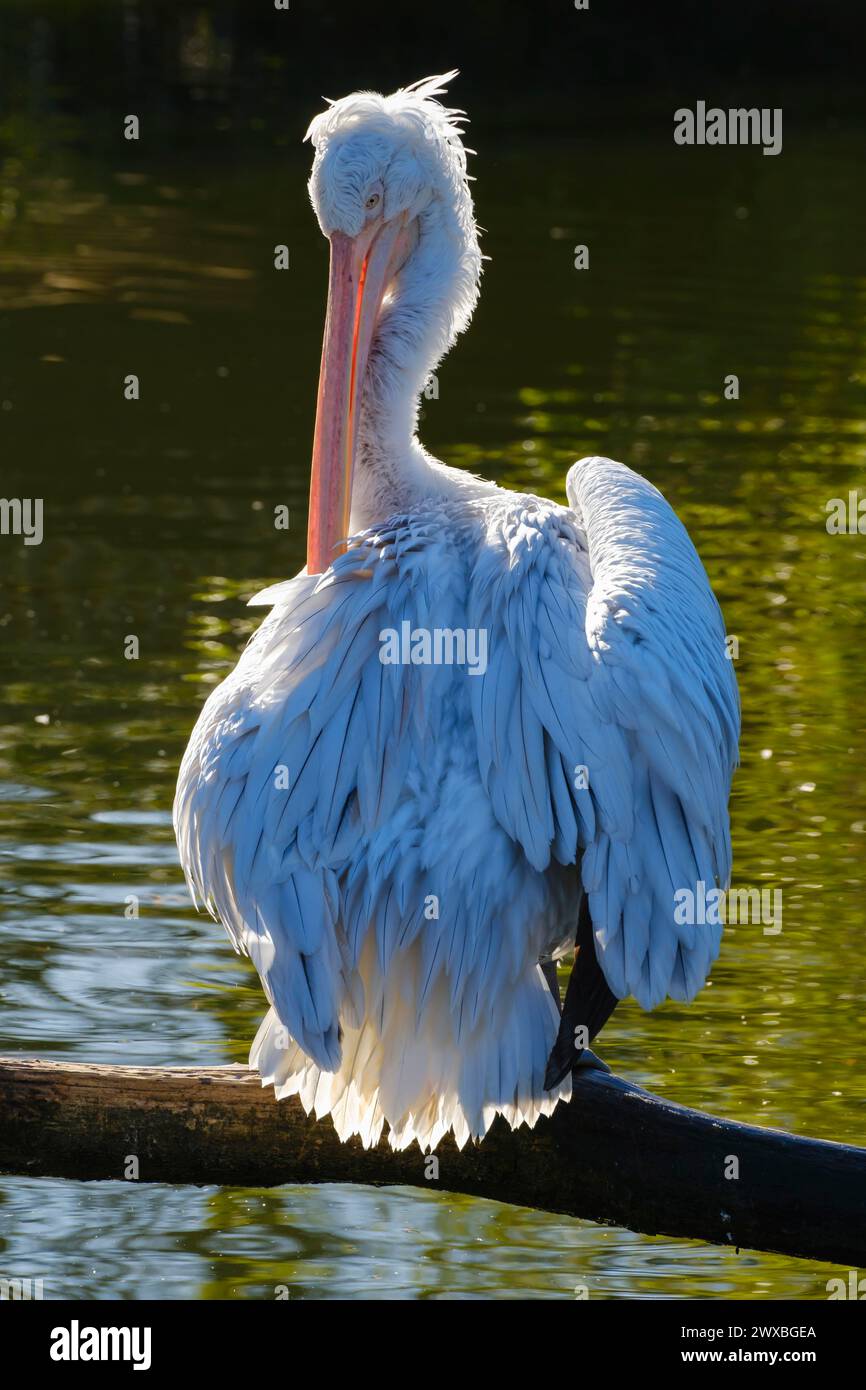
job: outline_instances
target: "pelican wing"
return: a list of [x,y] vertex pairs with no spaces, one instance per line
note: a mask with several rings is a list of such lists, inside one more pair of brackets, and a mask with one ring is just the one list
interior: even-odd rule
[[376,907],[363,892],[346,922],[338,877],[363,841],[392,816],[404,785],[408,759],[420,733],[435,736],[437,718],[446,702],[435,698],[435,681],[444,674],[379,660],[382,626],[398,626],[410,608],[414,621],[447,599],[431,577],[451,570],[435,564],[436,529],[417,519],[396,523],[360,540],[321,577],[303,575],[263,592],[251,602],[274,605],[231,674],[206,702],[183,760],[173,814],[181,859],[192,892],[226,927],[236,949],[251,956],[285,1031],[326,1071],[340,1064],[340,1020],[363,1013],[364,1001],[357,965],[363,935]]
[[620,997],[631,993],[648,1009],[666,997],[693,998],[718,953],[721,926],[695,922],[682,895],[728,885],[731,859],[727,804],[737,754],[739,703],[720,610],[686,530],[657,490],[625,466],[594,457],[572,467],[567,484],[572,514],[534,501],[495,512],[473,576],[469,620],[489,631],[487,671],[471,690],[481,773],[496,817],[536,867],[580,861],[600,961],[611,990]]
[[[570,512],[535,499],[485,502],[461,536],[451,535],[446,514],[398,518],[359,539],[322,577],[302,575],[259,596],[273,607],[230,677],[207,700],[183,760],[174,823],[191,890],[224,923],[237,949],[250,954],[282,1027],[325,1072],[341,1065],[340,1031],[386,1003],[365,997],[358,963],[372,926],[383,980],[396,947],[423,937],[417,1008],[419,1019],[444,968],[457,1029],[475,1029],[482,1001],[507,991],[543,947],[547,869],[579,862],[602,968],[614,994],[634,993],[644,1006],[695,994],[719,948],[719,926],[676,920],[676,891],[727,884],[730,862],[726,800],[736,753],[739,708],[719,610],[686,532],[657,491],[621,465],[591,459],[569,474]],[[383,628],[398,633],[468,626],[487,633],[485,672],[380,659]],[[459,788],[466,825],[453,837],[431,808],[424,772],[448,748],[456,770],[434,784]],[[439,880],[454,884],[437,921],[420,921],[417,905]],[[487,534],[478,545],[477,517],[487,517]]]

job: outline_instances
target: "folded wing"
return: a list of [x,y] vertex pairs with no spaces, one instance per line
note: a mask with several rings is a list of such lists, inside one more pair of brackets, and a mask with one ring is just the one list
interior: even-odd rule
[[739,706],[732,664],[727,658],[723,620],[703,567],[684,528],[657,489],[621,464],[595,457],[574,465],[567,480],[571,514],[532,499],[491,514],[487,543],[479,553],[470,596],[470,621],[488,629],[488,671],[473,684],[473,708],[481,773],[496,816],[535,867],[578,861],[591,912],[597,952],[610,988],[619,998],[631,993],[648,1009],[667,997],[692,999],[719,950],[721,926],[679,920],[677,893],[729,884],[731,858],[727,803],[737,752]]

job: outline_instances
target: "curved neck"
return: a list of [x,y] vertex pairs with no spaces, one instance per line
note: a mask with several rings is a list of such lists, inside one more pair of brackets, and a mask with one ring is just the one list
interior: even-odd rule
[[481,259],[472,218],[461,217],[437,200],[419,217],[420,233],[417,247],[398,276],[383,305],[369,357],[359,417],[358,447],[352,497],[352,528],[357,529],[410,507],[414,499],[430,492],[439,466],[424,450],[417,438],[419,397],[431,373],[469,321],[477,299]]

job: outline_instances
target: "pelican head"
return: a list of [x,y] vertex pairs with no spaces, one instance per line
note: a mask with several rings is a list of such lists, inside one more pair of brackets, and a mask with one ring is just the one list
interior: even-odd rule
[[316,151],[308,190],[321,230],[330,242],[330,273],[312,463],[307,563],[308,573],[324,572],[348,534],[362,401],[374,384],[380,408],[399,412],[400,402],[415,402],[427,375],[470,319],[476,300],[481,261],[460,127],[461,112],[444,107],[437,99],[455,72],[404,88],[389,96],[361,91],[334,103],[312,121],[307,134]]

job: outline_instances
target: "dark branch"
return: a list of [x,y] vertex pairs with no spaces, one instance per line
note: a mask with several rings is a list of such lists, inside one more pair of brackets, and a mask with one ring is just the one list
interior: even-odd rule
[[[365,1152],[358,1141],[340,1144],[330,1121],[309,1119],[296,1099],[278,1102],[245,1067],[175,1068],[88,1065],[0,1058],[0,1168],[7,1173],[90,1179],[124,1178],[129,1155],[138,1158],[139,1180],[175,1183],[257,1185],[322,1182],[355,1182],[440,1188],[657,1233],[861,1266],[866,1262],[866,1150],[723,1120],[664,1101],[610,1074],[592,1068],[576,1073],[574,1099],[531,1130],[511,1131],[499,1118],[484,1142],[458,1151],[449,1139],[438,1146],[439,1179],[427,1180],[430,1164],[416,1147],[394,1154],[385,1143]],[[726,1178],[737,1160],[739,1176]]]

